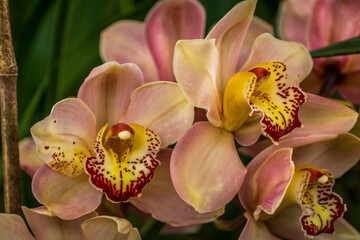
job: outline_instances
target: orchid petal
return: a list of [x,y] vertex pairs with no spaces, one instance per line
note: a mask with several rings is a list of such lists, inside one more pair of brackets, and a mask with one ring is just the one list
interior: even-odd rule
[[246,170],[238,156],[235,146],[232,134],[220,128],[216,128],[208,122],[197,122],[184,135],[177,144],[172,155],[170,166],[171,176],[175,188],[177,192],[183,200],[195,208],[195,210],[201,213],[215,211],[230,201],[238,191],[243,181]]
[[236,70],[240,69],[241,67],[245,62],[248,58],[254,42],[257,37],[263,33],[266,33],[273,34],[273,29],[272,25],[259,18],[255,16],[254,15],[251,22],[248,30],[245,37],[238,60]]
[[40,166],[44,164],[44,161],[41,159],[36,150],[36,146],[32,138],[31,137],[27,137],[20,141],[19,146],[19,159],[21,168],[28,174],[32,177]]
[[278,150],[262,161],[256,160],[254,161],[261,164],[254,164],[250,163],[247,167],[248,171],[243,184],[240,190],[239,195],[242,205],[248,210],[253,210],[255,220],[258,220],[262,211],[268,214],[274,214],[275,211],[279,206],[284,196],[292,178],[295,170],[295,167],[291,159],[292,157],[292,148],[284,148]]
[[30,129],[38,152],[43,160],[54,170],[65,174],[69,176],[75,176],[83,172],[85,166],[83,166],[86,156],[90,156],[93,151],[93,144],[96,136],[95,127],[96,122],[95,117],[91,111],[85,103],[79,99],[69,98],[55,104],[49,116],[43,120],[37,123]]
[[247,222],[239,238],[239,240],[260,240],[264,239],[269,240],[281,240],[272,234],[269,231],[267,227],[264,223],[259,221],[255,221],[254,219],[249,212],[245,212],[244,214],[245,218],[246,216]]
[[125,202],[131,197],[136,196],[140,196],[142,188],[150,181],[154,174],[154,170],[160,163],[155,159],[161,143],[159,137],[150,129],[137,124],[128,124],[120,123],[112,126],[104,138],[104,132],[107,127],[107,124],[99,131],[94,148],[97,154],[96,157],[87,157],[85,164],[85,171],[90,177],[90,182],[95,188],[104,192],[108,200],[115,202]]
[[0,238],[4,240],[10,239],[15,240],[34,240],[34,237],[32,236],[23,220],[19,215],[14,214],[10,214],[0,213]]
[[227,82],[236,71],[237,62],[245,37],[253,16],[256,4],[256,0],[245,0],[236,5],[218,22],[206,37],[208,39],[216,38],[216,44],[219,54],[219,61],[216,79],[217,88],[221,96],[223,95]]
[[170,159],[172,151],[171,149],[164,149],[159,152],[158,158],[161,164],[155,171],[155,175],[151,182],[145,186],[142,192],[142,196],[139,198],[134,198],[130,199],[131,203],[145,212],[151,213],[154,218],[176,227],[204,223],[212,221],[224,213],[224,208],[221,208],[215,211],[201,214],[196,211],[179,197],[175,190],[170,177]]
[[[359,95],[360,90],[360,86],[359,82],[360,78],[360,72],[355,72],[357,73],[348,73],[350,74],[343,75],[343,79],[338,87],[338,89],[341,95],[342,96],[347,100],[351,102],[351,103],[360,104],[360,93]],[[360,56],[359,59],[358,64],[360,64]]]
[[[301,215],[301,208],[297,205],[291,205],[267,221],[266,224],[270,230],[270,231],[283,239],[304,239],[304,234],[301,230],[300,226],[299,219]],[[360,238],[360,233],[343,218],[339,218],[334,224],[335,232],[331,234],[323,233],[313,238],[315,240],[355,240]]]
[[100,55],[104,62],[115,61],[121,64],[128,63],[134,63],[139,66],[144,76],[144,81],[147,82],[158,81],[158,75],[156,66],[145,38],[145,31],[144,24],[136,21],[122,20],[114,23],[101,32],[100,39]]
[[299,114],[299,118],[305,127],[300,129],[296,129],[287,137],[289,138],[301,136],[307,136],[315,134],[340,134],[344,133],[348,131],[352,128],[356,121],[358,116],[358,113],[347,107],[334,101],[315,95],[311,94],[307,94],[307,100],[300,109]]
[[194,0],[184,0],[180,1],[172,0],[162,1],[153,7],[147,16],[145,22],[145,34],[151,51],[159,73],[159,80],[171,81],[175,81],[172,66],[173,55],[176,42],[181,39],[200,39],[203,37],[205,17],[205,12],[200,3]]
[[127,123],[136,123],[149,128],[158,134],[161,140],[161,147],[165,147],[178,141],[181,136],[191,127],[194,119],[194,107],[187,101],[178,85],[170,82],[157,82],[144,85],[133,92],[129,106],[122,122]]
[[360,158],[360,139],[354,135],[346,133],[338,136],[337,138],[325,141],[317,142],[300,147],[295,148],[293,158],[296,165],[304,165],[306,164],[314,166],[318,168],[325,168],[333,174],[335,178],[339,178],[357,163]]
[[264,33],[257,38],[254,43],[249,57],[246,63],[242,66],[241,71],[247,71],[254,66],[265,62],[276,61],[284,63],[287,67],[288,77],[286,81],[289,86],[298,86],[301,81],[311,72],[313,66],[313,62],[311,57],[307,49],[303,45],[298,43],[279,40],[267,33]]
[[205,40],[184,40],[178,41],[175,47],[174,58],[174,72],[176,79],[189,102],[196,107],[206,109],[207,111],[207,118],[214,126],[221,127],[221,111],[222,107],[221,98],[217,90],[217,87],[215,82],[217,63],[218,65],[218,53],[215,44],[215,39]]
[[307,41],[308,34],[308,30],[310,23],[311,16],[313,7],[316,1],[310,0],[303,0],[301,1],[281,1],[279,9],[279,16],[278,27],[281,38],[285,40],[298,42],[303,44],[308,47],[308,39]]
[[258,77],[256,85],[253,92],[249,98],[249,103],[252,110],[249,116],[256,115],[262,115],[261,123],[263,126],[262,130],[264,135],[268,136],[274,143],[278,143],[279,139],[280,139],[287,135],[297,127],[302,127],[302,123],[299,121],[298,114],[299,108],[305,101],[306,97],[304,93],[296,86],[289,85],[287,82],[287,66],[280,62],[267,62],[255,66],[248,71],[261,72],[265,71],[270,74],[261,78]]
[[41,207],[33,209],[30,209],[26,207],[22,207],[24,214],[29,225],[31,229],[37,240],[48,240],[51,235],[51,240],[75,240],[82,239],[82,232],[80,226],[80,224],[86,220],[91,218],[97,216],[97,212],[92,212],[79,218],[72,220],[63,220],[50,214],[45,207]]
[[32,185],[32,190],[34,195],[38,201],[47,207],[49,212],[53,215],[55,215],[63,219],[74,219],[94,211],[99,205],[101,201],[102,194],[91,186],[88,181],[88,177],[85,173],[75,177],[70,177],[52,170],[45,164],[38,169],[33,178]]
[[131,240],[141,240],[140,235],[137,229],[132,227],[131,223],[125,219],[115,217],[111,216],[99,216],[88,220],[82,223],[81,227],[83,234],[84,240],[112,239]]
[[143,77],[140,69],[134,64],[125,64],[121,65],[115,62],[108,62],[94,69],[85,80],[78,92],[78,98],[82,99],[90,108],[96,116],[96,129],[98,130],[107,123],[111,126],[119,121],[125,112],[130,101],[131,94],[135,89],[143,84]]
[[255,115],[256,116],[249,117],[245,123],[237,130],[234,133],[235,140],[241,145],[244,146],[249,146],[255,144],[259,138],[261,133],[262,126],[260,123],[260,117]]

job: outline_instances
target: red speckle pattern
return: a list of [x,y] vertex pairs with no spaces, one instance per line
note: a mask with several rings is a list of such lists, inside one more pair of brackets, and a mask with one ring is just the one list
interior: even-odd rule
[[85,171],[90,177],[90,182],[98,189],[104,192],[108,200],[115,202],[126,202],[131,197],[140,196],[142,188],[150,181],[154,174],[155,168],[160,164],[158,160],[155,159],[161,143],[159,137],[151,130],[136,124],[130,124],[131,128],[134,129],[134,137],[128,149],[120,156],[111,149],[105,149],[103,143],[103,135],[106,127],[102,128],[98,133],[94,149],[96,153],[96,157],[88,157],[85,164]]
[[298,115],[299,108],[305,101],[306,96],[298,86],[288,86],[286,82],[287,76],[287,72],[286,65],[280,62],[270,62],[261,64],[253,68],[254,69],[265,68],[271,74],[262,74],[265,79],[258,79],[254,90],[250,98],[249,103],[252,110],[251,115],[258,114],[263,116],[261,123],[265,128],[263,130],[264,134],[268,136],[276,143],[283,137],[289,134],[294,128],[303,126],[299,120]]

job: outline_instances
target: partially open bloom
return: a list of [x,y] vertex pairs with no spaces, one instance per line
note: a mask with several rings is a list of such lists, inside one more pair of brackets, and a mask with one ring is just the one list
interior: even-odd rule
[[[87,203],[77,207],[86,208],[72,213],[76,215],[96,208],[101,198],[100,192],[88,189],[92,187],[85,182],[84,170],[89,176],[91,185],[102,191],[110,201],[117,202],[127,201],[131,197],[140,196],[142,188],[153,178],[155,168],[161,163],[156,158],[159,150],[177,141],[180,137],[191,125],[193,121],[193,108],[184,97],[176,83],[168,82],[160,82],[143,85],[143,78],[140,70],[135,64],[127,64],[121,65],[115,62],[109,62],[93,70],[80,88],[77,98],[71,98],[61,101],[54,106],[50,115],[32,127],[31,132],[40,156],[50,168],[58,172],[57,176],[46,166],[42,166],[34,176],[33,189],[35,195],[43,205],[61,208],[59,204],[46,202],[50,195],[43,189],[58,194],[64,191],[55,191],[54,187],[59,188],[65,188],[78,181],[79,188],[59,197],[67,201],[75,199],[73,204],[77,204],[83,196],[75,197],[77,191],[85,191],[87,195],[93,192],[93,196],[86,198]],[[57,187],[55,182],[49,181],[45,185],[43,179],[57,179],[64,174],[73,177]],[[67,207],[63,206],[63,210],[67,212],[63,218],[67,219],[74,217]],[[108,124],[111,128],[105,133]]]
[[[97,212],[92,212],[79,218],[72,220],[63,220],[50,214],[45,207],[41,207],[33,209],[22,207],[27,222],[33,234],[37,240],[59,239],[74,240],[82,239],[86,240],[107,239],[116,239],[141,240],[140,235],[137,229],[132,227],[131,223],[124,219],[108,216],[97,216]],[[0,233],[1,239],[24,240],[33,240],[34,238],[29,231],[22,218],[15,214],[8,214],[0,213]]]
[[[340,177],[356,163],[360,156],[360,139],[350,134],[337,135],[314,135],[306,138],[300,137],[283,141],[279,146],[272,146],[266,149],[256,156],[248,165],[248,173],[240,190],[239,195],[241,202],[247,211],[245,215],[248,220],[240,239],[261,239],[261,237],[268,239],[301,239],[318,236],[322,239],[354,239],[360,236],[358,232],[341,217],[346,210],[346,206],[339,195],[331,191],[334,184],[334,179]],[[342,157],[346,151],[346,158]]]
[[[282,1],[279,19],[279,32],[282,39],[299,42],[303,44],[310,50],[312,50],[330,45],[354,37],[359,36],[360,23],[360,17],[358,13],[360,6],[359,0],[290,0],[288,1]],[[307,79],[302,84],[303,89],[310,92],[318,93],[325,81],[331,82],[332,88],[327,90],[333,93],[336,87],[344,98],[349,101],[355,103],[360,103],[360,70],[359,65],[360,59],[360,55],[347,55],[345,56],[338,56],[314,59],[314,69]]]

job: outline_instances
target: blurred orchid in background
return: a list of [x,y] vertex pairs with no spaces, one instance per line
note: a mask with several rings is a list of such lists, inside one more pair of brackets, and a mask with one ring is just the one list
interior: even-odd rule
[[[137,229],[132,227],[131,223],[125,219],[118,218],[110,216],[97,216],[97,212],[92,212],[77,219],[71,220],[63,220],[50,214],[45,207],[41,207],[33,209],[22,207],[27,222],[37,240],[47,240],[50,238],[60,240],[77,240],[81,239],[85,240],[108,239],[141,240],[140,235]],[[20,216],[13,214],[8,214],[0,213],[0,233],[1,239],[24,240],[33,240],[34,238],[29,231],[23,220]]]
[[[356,0],[286,0],[281,2],[279,19],[278,24],[279,32],[282,39],[286,40],[299,42],[305,45],[307,49],[312,50],[320,48],[358,36],[360,32],[360,17],[357,13],[360,8],[360,2]],[[318,93],[325,96],[332,96],[336,87],[344,98],[353,103],[360,104],[360,67],[359,69],[360,56],[356,54],[354,55],[348,55],[314,59],[314,69],[307,79],[302,83],[301,87],[306,91],[314,93]]]

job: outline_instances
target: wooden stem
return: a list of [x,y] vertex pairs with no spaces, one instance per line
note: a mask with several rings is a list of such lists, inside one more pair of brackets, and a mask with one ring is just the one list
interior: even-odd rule
[[16,88],[18,72],[12,42],[9,17],[9,9],[7,0],[0,0],[0,83],[1,105],[1,124],[2,144],[4,179],[4,191],[5,213],[12,213],[21,214],[20,176],[19,160],[18,137],[17,101],[17,92]]

